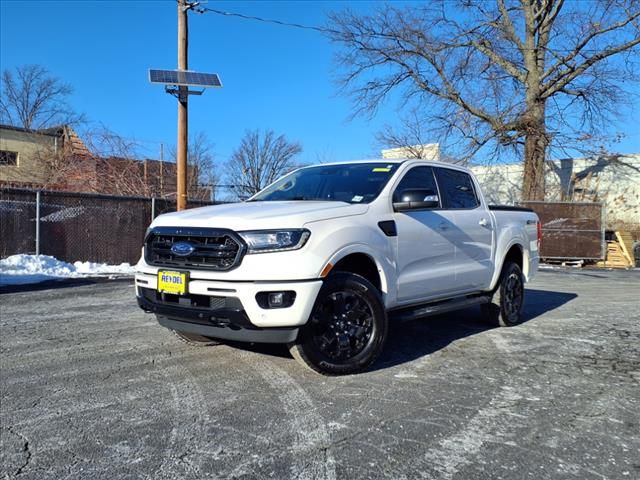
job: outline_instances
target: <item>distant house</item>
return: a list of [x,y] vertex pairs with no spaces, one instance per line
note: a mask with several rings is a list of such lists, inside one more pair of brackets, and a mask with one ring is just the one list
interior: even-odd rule
[[[116,157],[101,157],[93,155],[73,129],[67,125],[41,130],[29,130],[22,128],[4,125],[0,125],[0,187],[30,188],[119,195],[173,198],[176,194],[176,163],[149,159],[140,160]],[[190,198],[207,200],[211,198],[210,188],[203,188],[197,185],[198,173],[196,167],[189,167],[188,176],[190,180],[189,194]]]
[[87,148],[70,126],[63,126],[39,130],[30,130],[18,127],[0,125],[0,186],[35,187],[52,184],[52,171],[55,167],[55,159],[64,157],[71,158],[90,158],[90,154]]

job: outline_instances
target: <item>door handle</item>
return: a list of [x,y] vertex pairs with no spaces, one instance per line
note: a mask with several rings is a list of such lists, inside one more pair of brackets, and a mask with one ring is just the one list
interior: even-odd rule
[[438,225],[438,229],[444,231],[449,229],[451,227],[446,223],[442,223]]
[[481,218],[479,221],[479,225],[483,226],[484,227],[489,225],[489,223],[487,219],[485,218]]

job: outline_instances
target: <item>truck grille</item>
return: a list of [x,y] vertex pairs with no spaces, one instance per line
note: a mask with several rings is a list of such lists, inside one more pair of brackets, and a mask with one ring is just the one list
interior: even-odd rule
[[[190,228],[156,227],[147,233],[145,241],[145,261],[150,265],[183,268],[193,268],[223,271],[233,269],[240,264],[246,249],[244,243],[233,231],[224,229]],[[184,247],[191,247],[192,251],[179,255],[173,247],[179,243]]]

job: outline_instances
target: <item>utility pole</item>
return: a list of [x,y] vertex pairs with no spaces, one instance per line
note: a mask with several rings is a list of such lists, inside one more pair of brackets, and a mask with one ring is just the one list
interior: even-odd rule
[[164,147],[163,143],[160,143],[160,196],[163,196],[164,192],[163,193],[164,185],[164,171],[163,167],[164,159]]
[[[177,211],[187,209],[187,168],[188,122],[188,86],[178,86],[178,116],[177,139]],[[188,6],[186,0],[178,0],[178,70],[188,70],[188,21],[187,16]]]
[[[198,7],[200,1],[184,0],[177,0],[178,12],[178,70],[149,69],[149,79],[150,83],[165,85],[165,92],[175,96],[178,100],[177,137],[176,168],[176,206],[178,211],[186,209],[188,194],[187,190],[188,120],[188,95],[202,95],[206,88],[222,88],[222,83],[218,75],[214,73],[188,71],[188,21],[187,16],[188,10],[193,10],[199,13],[204,13],[203,9]],[[164,179],[162,173],[163,166],[162,161],[163,151],[161,146],[161,193]],[[198,87],[203,90],[190,90],[190,87]]]

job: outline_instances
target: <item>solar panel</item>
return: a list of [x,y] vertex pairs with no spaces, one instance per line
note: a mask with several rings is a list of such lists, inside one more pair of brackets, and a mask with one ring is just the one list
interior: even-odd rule
[[192,86],[208,88],[209,87],[222,87],[222,84],[218,75],[214,73],[201,73],[192,71],[172,70],[161,70],[149,69],[149,79],[151,83],[181,86]]

